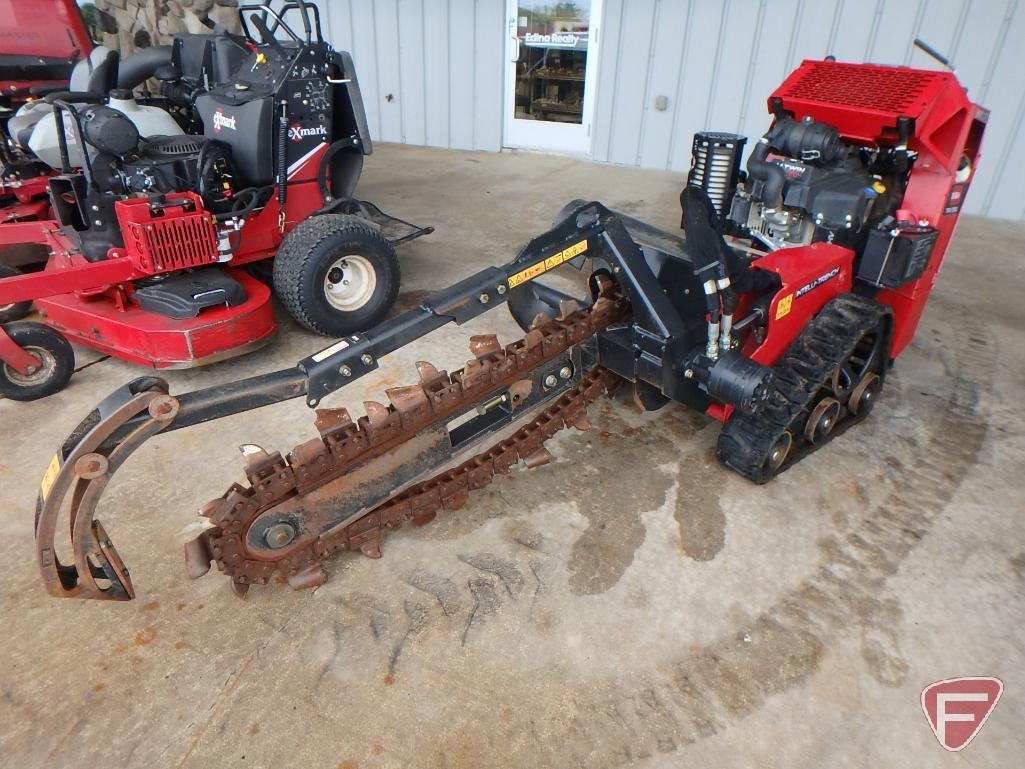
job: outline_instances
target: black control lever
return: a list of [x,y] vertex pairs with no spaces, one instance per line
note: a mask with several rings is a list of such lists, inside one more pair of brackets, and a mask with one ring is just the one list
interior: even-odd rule
[[296,0],[296,3],[300,11],[305,37],[307,44],[311,43],[311,27],[308,8],[305,0]]
[[250,15],[250,20],[257,29],[261,36],[263,43],[273,48],[281,57],[286,57],[287,53],[284,48],[271,32],[263,18],[258,14],[255,13]]
[[215,33],[224,37],[242,49],[249,51],[246,45],[247,39],[243,36],[234,34],[221,25],[211,19],[207,13],[203,13],[197,18],[202,24]]
[[955,68],[948,58],[940,53],[920,38],[915,38],[913,44],[917,47],[953,72]]

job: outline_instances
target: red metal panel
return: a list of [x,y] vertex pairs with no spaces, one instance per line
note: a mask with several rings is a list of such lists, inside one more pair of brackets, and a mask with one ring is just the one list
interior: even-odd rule
[[[749,337],[742,351],[753,360],[767,366],[774,365],[812,317],[817,314],[828,301],[840,294],[850,292],[853,284],[853,251],[833,244],[818,242],[807,246],[786,248],[769,253],[754,263],[757,268],[777,273],[783,284],[770,303],[766,337],[760,345],[753,337]],[[705,413],[726,422],[732,414],[733,408],[714,404]]]
[[[53,173],[46,174],[25,179],[9,178],[5,180],[0,180],[0,195],[12,194],[19,201],[26,204],[32,201],[36,203],[43,203],[48,208],[49,204],[47,196],[49,181]],[[22,217],[12,217],[8,214],[12,207],[6,206],[2,208],[3,214],[2,219],[9,220]]]
[[141,275],[150,275],[206,265],[218,261],[217,234],[211,215],[203,208],[201,197],[187,191],[173,196],[192,201],[192,211],[180,207],[160,209],[158,213],[152,214],[148,198],[134,198],[118,201],[114,206],[123,233],[127,254]]
[[80,291],[94,290],[124,282],[133,275],[133,267],[128,259],[112,259],[91,263],[81,260],[73,266],[65,268],[55,267],[55,260],[51,259],[46,270],[0,279],[0,306],[16,302],[32,300]]
[[849,249],[819,241],[808,246],[782,249],[768,254],[754,263],[756,267],[778,273],[783,284],[770,305],[766,340],[760,345],[753,344],[745,352],[754,360],[765,365],[773,365],[810,319],[833,297],[851,290],[853,281],[852,268],[854,252]]

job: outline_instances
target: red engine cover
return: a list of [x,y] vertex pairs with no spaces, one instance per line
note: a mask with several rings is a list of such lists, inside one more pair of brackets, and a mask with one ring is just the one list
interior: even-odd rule
[[960,89],[952,73],[897,67],[810,60],[806,60],[769,97],[770,112],[774,99],[781,99],[784,107],[799,119],[809,115],[818,121],[835,126],[848,138],[871,144],[887,134],[894,137],[897,119],[903,116],[919,121],[933,108],[943,90],[952,85]]
[[191,192],[175,193],[169,201],[187,201],[188,205],[159,209],[154,213],[147,198],[131,198],[115,202],[115,209],[125,242],[126,256],[131,260],[136,271],[142,275],[150,275],[206,265],[218,261],[217,234],[211,215],[203,207],[201,197]]

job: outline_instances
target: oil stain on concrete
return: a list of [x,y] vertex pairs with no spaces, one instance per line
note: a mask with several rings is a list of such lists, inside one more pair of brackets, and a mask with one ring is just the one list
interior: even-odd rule
[[642,675],[627,689],[576,701],[576,712],[567,725],[569,737],[546,749],[543,761],[558,765],[590,766],[622,765],[676,749],[721,732],[762,705],[768,697],[803,683],[820,665],[830,639],[841,638],[853,632],[860,636],[862,655],[873,677],[884,686],[899,686],[909,668],[896,643],[901,611],[894,599],[886,594],[886,584],[948,503],[977,458],[987,433],[986,423],[978,418],[979,382],[985,382],[996,363],[982,330],[966,319],[965,326],[976,334],[949,348],[958,351],[957,365],[952,367],[953,390],[927,443],[901,472],[902,484],[852,528],[821,543],[822,561],[819,568],[768,610],[728,635],[692,651],[673,664],[670,675]]

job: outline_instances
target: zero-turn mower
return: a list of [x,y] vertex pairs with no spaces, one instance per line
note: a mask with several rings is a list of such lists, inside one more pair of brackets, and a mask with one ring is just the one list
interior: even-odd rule
[[[322,37],[319,9],[309,1],[240,5],[241,36],[209,22],[211,33],[179,35],[173,45],[149,47],[121,60],[118,53],[101,47],[65,53],[66,62],[77,58],[64,85],[37,84],[28,89],[31,96],[6,122],[0,177],[0,253],[32,243],[50,252],[44,270],[30,274],[0,273],[0,321],[18,321],[34,302],[43,322],[19,321],[0,327],[0,395],[17,400],[33,400],[63,389],[75,368],[70,341],[156,369],[194,367],[244,353],[266,344],[277,331],[268,281],[289,313],[305,328],[332,337],[363,330],[382,320],[398,294],[400,270],[393,246],[431,231],[389,216],[353,195],[371,144],[355,69],[348,53],[333,50]],[[53,25],[51,9],[70,24],[81,21],[74,0],[32,0],[17,4],[9,25]],[[140,89],[151,77],[162,83],[159,97]]]
[[[150,436],[302,396],[314,408],[329,395],[374,370],[382,357],[449,323],[462,324],[507,302],[526,335],[504,346],[492,335],[472,336],[467,366],[449,374],[426,362],[417,363],[418,382],[386,391],[387,403],[370,402],[357,418],[340,408],[316,411],[316,436],[283,454],[253,445],[242,446],[248,485],[235,484],[200,510],[209,527],[185,547],[188,574],[197,578],[215,564],[240,596],[280,574],[294,589],[319,585],[327,578],[321,561],[336,550],[357,550],[376,558],[383,535],[407,520],[419,525],[466,504],[469,494],[521,462],[533,468],[551,460],[544,443],[565,426],[587,429],[587,405],[616,389],[649,411],[674,401],[723,421],[717,452],[724,465],[761,484],[867,416],[880,396],[890,366],[910,343],[941,265],[974,172],[988,113],[973,103],[951,72],[807,60],[767,99],[773,122],[740,170],[744,137],[712,132],[694,136],[692,166],[683,195],[683,239],[593,202],[574,201],[561,212],[551,230],[531,240],[509,264],[488,268],[424,300],[420,306],[367,332],[346,336],[288,369],[176,396],[156,377],[137,379],[113,393],[74,430],[46,470],[38,500],[35,551],[45,587],[54,596],[126,600],[135,595],[127,570],[94,512],[110,476]],[[590,295],[582,299],[557,292],[538,280],[564,263],[589,270]],[[71,521],[72,558],[62,563],[54,549],[54,534],[65,507]]]

